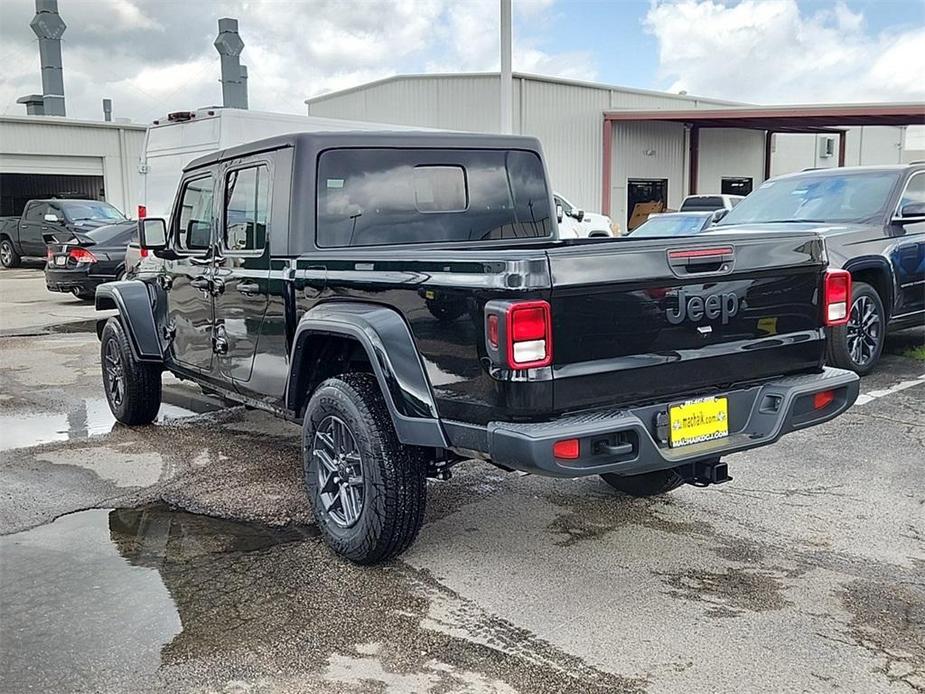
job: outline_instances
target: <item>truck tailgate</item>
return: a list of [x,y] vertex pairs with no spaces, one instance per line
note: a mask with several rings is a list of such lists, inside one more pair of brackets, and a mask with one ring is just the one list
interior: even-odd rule
[[784,233],[757,237],[721,235],[675,239],[624,239],[548,250],[552,285],[554,405],[558,412],[604,404],[650,401],[821,367],[824,349],[820,297],[825,258],[822,240],[811,233]]

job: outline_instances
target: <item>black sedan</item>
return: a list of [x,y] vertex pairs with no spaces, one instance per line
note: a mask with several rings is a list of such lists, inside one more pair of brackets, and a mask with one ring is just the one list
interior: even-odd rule
[[132,221],[103,226],[81,233],[73,233],[69,239],[63,242],[54,237],[46,237],[47,251],[45,272],[46,286],[49,291],[71,293],[79,299],[88,301],[94,299],[97,285],[124,277],[126,248],[137,233],[137,223]]

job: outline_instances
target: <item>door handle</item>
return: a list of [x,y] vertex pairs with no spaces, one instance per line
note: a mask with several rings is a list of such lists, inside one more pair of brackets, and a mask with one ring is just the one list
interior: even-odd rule
[[215,277],[210,280],[211,286],[211,292],[213,296],[217,296],[224,293],[226,285],[225,280]]
[[198,276],[190,280],[190,286],[191,286],[202,291],[206,291],[207,292],[211,290],[211,281],[208,277],[202,276]]
[[236,287],[237,291],[246,296],[254,296],[260,293],[260,285],[255,282],[242,282],[237,283]]

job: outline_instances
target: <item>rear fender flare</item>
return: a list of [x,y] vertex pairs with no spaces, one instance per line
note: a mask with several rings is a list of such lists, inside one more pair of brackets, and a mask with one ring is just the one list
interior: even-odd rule
[[134,355],[137,360],[150,363],[163,363],[164,357],[154,308],[147,283],[137,280],[125,280],[101,284],[96,291],[95,306],[97,310],[118,310],[119,319],[127,334]]
[[286,407],[298,414],[301,398],[305,394],[299,391],[306,379],[301,378],[300,370],[308,367],[307,351],[310,347],[310,337],[320,335],[335,335],[355,340],[364,350],[378,382],[399,439],[403,444],[432,447],[449,447],[439,421],[435,403],[425,371],[410,331],[400,314],[392,309],[381,306],[356,302],[332,302],[314,307],[302,317],[293,336],[290,369],[286,389]]

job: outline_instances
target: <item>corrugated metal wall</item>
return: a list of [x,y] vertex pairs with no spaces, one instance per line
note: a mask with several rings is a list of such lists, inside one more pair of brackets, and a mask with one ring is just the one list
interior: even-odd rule
[[621,122],[613,125],[613,156],[611,173],[611,217],[625,230],[631,210],[627,210],[627,183],[629,179],[668,179],[668,206],[676,210],[687,191],[687,151],[685,130],[683,124],[651,122]]
[[724,128],[707,128],[700,131],[700,137],[697,192],[705,194],[721,192],[721,180],[725,177],[736,177],[751,178],[755,189],[764,179],[764,131]]
[[[543,144],[554,188],[576,205],[594,211],[601,209],[602,112],[613,109],[714,107],[725,102],[712,102],[672,95],[619,89],[603,85],[533,77],[515,74],[513,88],[514,132],[538,136]],[[488,132],[497,131],[499,122],[498,76],[486,75],[405,76],[314,99],[308,103],[308,114],[460,130]]]
[[133,215],[140,177],[138,167],[144,144],[145,126],[114,123],[95,123],[44,117],[1,117],[0,122],[0,173],[102,173],[106,199],[128,215]]

